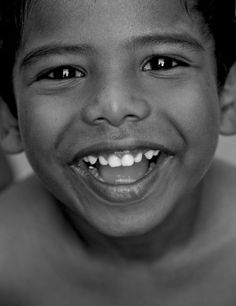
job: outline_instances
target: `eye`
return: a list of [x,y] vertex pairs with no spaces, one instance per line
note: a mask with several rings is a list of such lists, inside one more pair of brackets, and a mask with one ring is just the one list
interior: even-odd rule
[[39,80],[46,79],[58,81],[62,80],[78,78],[83,78],[85,75],[86,74],[77,68],[68,66],[61,66],[49,71],[50,72],[44,73],[39,77]]
[[147,71],[168,70],[179,67],[180,66],[188,66],[187,64],[182,61],[173,59],[173,58],[162,56],[154,56],[146,62],[142,69],[143,71]]

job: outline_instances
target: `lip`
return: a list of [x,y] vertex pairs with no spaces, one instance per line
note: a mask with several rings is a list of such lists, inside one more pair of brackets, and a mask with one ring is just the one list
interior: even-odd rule
[[[154,185],[163,184],[165,175],[165,166],[171,162],[175,154],[172,151],[161,145],[148,142],[131,142],[127,143],[109,143],[105,142],[94,145],[80,151],[76,154],[69,166],[72,171],[77,189],[82,183],[88,191],[101,200],[109,205],[115,206],[120,205],[129,205],[135,202],[138,202],[146,198],[155,189]],[[158,162],[153,170],[142,178],[135,182],[135,183],[115,185],[100,181],[93,176],[88,170],[82,159],[85,156],[106,152],[106,153],[118,151],[130,150],[148,150],[146,149],[160,150],[162,153]]]

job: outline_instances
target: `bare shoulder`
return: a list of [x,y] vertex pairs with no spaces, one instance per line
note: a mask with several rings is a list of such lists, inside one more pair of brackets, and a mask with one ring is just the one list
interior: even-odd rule
[[44,214],[45,209],[50,203],[50,197],[48,193],[42,186],[38,179],[33,175],[21,181],[14,184],[10,187],[4,192],[0,196],[0,228],[6,227],[9,222],[12,228],[20,222],[20,220],[26,222],[27,218],[33,218],[37,215],[38,219],[43,212]]
[[[13,266],[16,261],[23,263],[29,263],[34,258],[38,260],[44,256],[42,251],[46,250],[57,253],[59,248],[65,243],[65,228],[63,215],[55,200],[44,188],[36,177],[32,176],[16,184],[11,187],[5,192],[1,194],[0,199],[0,275],[4,275],[2,269],[9,271],[10,268],[9,263]],[[18,270],[19,266],[14,269]]]
[[[74,300],[72,299],[78,298],[78,283],[89,270],[86,257],[79,243],[77,236],[71,228],[67,219],[63,217],[62,211],[58,202],[43,188],[36,177],[31,177],[13,186],[6,192],[0,196],[0,305],[43,305],[67,305],[67,300],[70,305],[78,305],[69,302]],[[76,286],[71,287],[67,284],[73,283],[76,278]]]

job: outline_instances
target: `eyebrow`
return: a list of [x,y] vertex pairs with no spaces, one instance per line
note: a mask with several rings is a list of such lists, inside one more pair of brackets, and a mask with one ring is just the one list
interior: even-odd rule
[[151,45],[164,45],[168,44],[173,45],[178,45],[183,48],[195,51],[204,51],[205,49],[202,43],[197,39],[191,35],[187,33],[166,33],[168,34],[162,33],[164,34],[150,34],[138,37],[129,38],[125,44],[127,47],[132,46],[135,48],[148,46]]
[[[174,45],[178,45],[182,48],[191,50],[196,51],[204,51],[205,49],[202,43],[195,38],[190,35],[186,33],[171,33],[169,34],[150,34],[139,36],[130,37],[122,44],[128,49],[136,49],[142,47],[146,47],[152,45],[167,45],[165,44]],[[51,44],[42,46],[34,49],[28,53],[24,57],[20,64],[20,68],[23,68],[29,65],[38,61],[42,58],[51,56],[55,55],[72,54],[76,55],[81,54],[87,54],[85,55],[96,53],[96,48],[88,44],[72,45],[62,44]]]
[[23,68],[29,65],[38,61],[43,58],[55,55],[72,54],[76,55],[81,54],[90,54],[94,52],[94,48],[91,46],[86,44],[76,45],[55,44],[51,44],[47,45],[41,46],[32,50],[24,56],[20,64],[20,68]]

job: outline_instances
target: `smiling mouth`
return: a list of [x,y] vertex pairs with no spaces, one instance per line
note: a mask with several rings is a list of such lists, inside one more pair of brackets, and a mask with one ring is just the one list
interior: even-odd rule
[[162,189],[166,187],[166,181],[172,168],[166,167],[173,159],[175,153],[167,149],[161,145],[153,145],[149,143],[142,143],[140,144],[129,142],[128,145],[123,144],[119,146],[118,144],[101,143],[81,151],[76,155],[69,165],[72,172],[72,181],[75,188],[80,193],[81,188],[86,188],[88,192],[93,194],[106,201],[106,203],[114,205],[121,203],[126,204],[142,200],[155,191],[157,186]]
[[123,151],[119,151],[109,154],[90,155],[83,157],[83,161],[85,164],[89,172],[93,177],[101,182],[108,184],[115,185],[128,185],[136,182],[144,177],[153,170],[161,154],[160,150],[138,150],[132,151],[127,150]]

